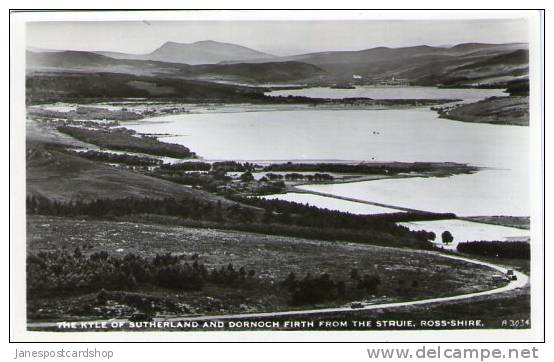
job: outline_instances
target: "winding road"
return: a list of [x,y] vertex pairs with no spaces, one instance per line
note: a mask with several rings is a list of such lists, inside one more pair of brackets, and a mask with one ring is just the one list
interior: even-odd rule
[[[161,318],[154,318],[155,322],[203,321],[248,319],[253,318],[282,317],[304,315],[327,314],[339,312],[349,312],[380,309],[390,309],[409,306],[413,306],[463,300],[484,296],[492,295],[518,289],[526,286],[529,282],[529,277],[522,273],[514,270],[517,279],[511,281],[504,286],[484,291],[444,297],[426,299],[411,301],[366,305],[359,308],[343,307],[315,309],[273,312],[215,315],[183,317]],[[414,251],[417,253],[428,253],[455,260],[463,261],[477,265],[488,267],[497,271],[502,274],[508,272],[506,268],[490,263],[458,256],[426,251]],[[30,329],[58,329],[58,324],[55,322],[33,322],[26,325]],[[110,319],[104,320],[87,321],[87,323],[95,324],[119,322],[125,324],[129,321],[126,319]],[[74,331],[74,329],[63,329],[67,331]]]

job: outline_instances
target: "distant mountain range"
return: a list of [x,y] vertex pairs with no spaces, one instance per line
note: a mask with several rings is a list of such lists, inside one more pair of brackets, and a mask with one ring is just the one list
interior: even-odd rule
[[189,44],[167,42],[151,53],[142,55],[108,52],[49,51],[36,49],[27,52],[27,69],[32,70],[69,70],[74,71],[127,73],[139,75],[164,75],[181,78],[222,82],[255,83],[305,83],[318,84],[351,82],[355,76],[357,82],[370,83],[385,79],[402,79],[412,84],[454,86],[488,86],[503,85],[511,81],[525,79],[528,74],[528,45],[523,43],[501,44],[467,43],[448,47],[419,46],[398,48],[380,47],[357,51],[333,51],[278,57],[238,45],[211,41],[203,41]]
[[[428,85],[447,84],[465,81],[469,84],[476,83],[489,83],[495,79],[486,79],[504,76],[521,76],[521,69],[528,69],[528,55],[527,44],[489,44],[469,43],[458,45],[448,48],[425,46],[394,48],[381,47],[358,51],[342,51],[314,53],[281,58],[282,61],[297,61],[316,65],[328,73],[340,79],[349,79],[355,74],[367,79],[374,79],[401,78],[414,83]],[[465,66],[469,67],[499,56],[505,57],[506,63],[498,62],[487,67],[473,67],[472,73],[458,68]],[[522,52],[527,55],[527,59],[521,56]]]

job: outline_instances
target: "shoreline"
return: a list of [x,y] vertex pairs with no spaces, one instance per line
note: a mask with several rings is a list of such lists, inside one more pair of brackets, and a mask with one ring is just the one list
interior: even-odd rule
[[[328,103],[241,103],[188,103],[162,102],[154,104],[135,102],[128,106],[126,102],[105,102],[81,104],[61,102],[27,106],[27,115],[47,119],[62,119],[76,121],[117,121],[125,124],[147,120],[153,123],[155,118],[191,114],[215,114],[261,112],[304,111],[323,110],[327,111],[358,110],[376,111],[385,110],[421,109],[461,101],[456,99],[393,99],[369,100],[370,103],[348,103],[341,100],[333,100]],[[67,107],[68,110],[64,111],[49,109],[56,107]],[[110,109],[113,107],[121,107],[121,109]]]
[[[117,127],[108,126],[109,129],[143,121],[157,123],[155,119],[171,115],[190,114],[223,113],[232,113],[269,111],[322,110],[345,110],[344,106],[330,105],[320,105],[316,107],[312,105],[302,104],[254,104],[250,103],[230,104],[188,104],[184,108],[185,104],[165,103],[157,103],[154,107],[159,106],[154,115],[145,113],[152,111],[149,104],[145,102],[136,101],[132,103],[138,107],[148,107],[143,109],[139,119],[120,120]],[[297,186],[316,184],[338,184],[370,181],[393,178],[392,179],[422,177],[446,177],[462,173],[473,173],[456,170],[452,172],[447,168],[443,170],[432,170],[428,172],[421,172],[410,174],[398,174],[389,176],[383,175],[354,174],[344,173],[347,177],[317,182],[288,182],[281,194],[291,192],[309,194],[384,207],[403,211],[426,212],[422,210],[401,207],[353,198],[347,198],[336,195],[301,189]],[[324,160],[328,163],[362,165],[392,165],[399,162],[366,161],[352,160]],[[251,162],[264,165],[272,165],[281,161],[288,162],[312,164],[323,160],[233,160],[237,162]],[[107,112],[135,112],[133,109],[123,108],[127,103],[119,102],[105,103],[99,106],[115,107],[119,103],[124,110],[115,111],[104,108]],[[207,160],[198,155],[199,158],[178,160],[177,162],[198,161],[212,163],[230,160]],[[152,137],[156,139],[162,139],[174,136],[170,134],[138,134],[144,137]],[[376,110],[375,105],[371,106],[363,105],[362,107],[355,105],[346,109],[361,109]],[[184,111],[164,114],[157,113],[169,106],[173,109]],[[449,162],[437,162],[439,168],[443,165],[449,164]],[[111,149],[107,148],[99,151],[110,153]],[[482,167],[476,167],[475,172],[482,170]],[[381,109],[393,109],[398,107],[386,107]],[[126,153],[126,150],[120,150],[116,153]],[[80,105],[69,105],[77,109]],[[285,172],[297,172],[294,170],[285,170]],[[59,108],[60,102],[53,105]],[[83,108],[94,109],[88,105]],[[425,106],[411,107],[409,108],[420,108]],[[329,172],[321,169],[319,172]],[[407,162],[412,165],[416,162]],[[273,172],[269,170],[264,172]],[[79,122],[74,119],[72,121]]]

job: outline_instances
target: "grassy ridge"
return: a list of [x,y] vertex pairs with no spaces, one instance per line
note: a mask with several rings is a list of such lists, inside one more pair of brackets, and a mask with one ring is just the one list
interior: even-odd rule
[[463,104],[448,108],[437,108],[440,117],[455,120],[467,122],[527,126],[529,125],[529,101],[528,97],[522,96],[513,96],[509,97],[493,97],[473,103]]
[[179,144],[172,144],[158,141],[156,138],[143,136],[137,137],[136,132],[126,129],[112,129],[108,130],[102,129],[89,129],[80,127],[66,126],[60,126],[56,129],[62,133],[69,135],[84,142],[93,144],[103,148],[125,151],[144,153],[152,155],[180,158],[196,158],[195,153],[190,151],[187,147]]
[[39,143],[27,142],[26,179],[27,195],[39,196],[59,201],[67,201],[71,200],[90,201],[100,197],[107,198],[143,197],[156,198],[176,197],[183,198],[194,197],[215,202],[219,200],[225,204],[233,203],[219,196],[199,190],[149,176],[123,168],[112,167],[101,162],[87,159],[59,148],[64,146]]
[[54,73],[29,73],[26,78],[26,91],[27,105],[63,101],[70,101],[85,102],[89,100],[105,100],[112,101],[125,98],[141,98],[174,100],[182,102],[212,102],[216,101],[235,102],[244,102],[264,99],[263,90],[255,88],[179,79],[171,79],[160,77],[149,77],[112,73],[78,73],[64,72]]

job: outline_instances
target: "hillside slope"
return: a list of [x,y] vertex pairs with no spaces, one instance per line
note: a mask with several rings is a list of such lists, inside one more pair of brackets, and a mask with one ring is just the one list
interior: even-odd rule
[[462,104],[450,108],[438,109],[440,117],[459,121],[477,123],[486,123],[508,125],[529,126],[529,97],[525,96],[512,96],[508,97],[492,97],[474,103]]
[[200,65],[191,65],[179,63],[170,63],[157,61],[118,59],[90,52],[67,51],[59,52],[33,52],[27,51],[27,70],[69,71],[90,72],[106,72],[153,76],[167,76],[188,79],[223,81],[254,84],[268,82],[299,82],[317,79],[325,76],[326,72],[314,65],[294,61],[261,63],[216,64]]
[[502,44],[466,43],[449,47],[434,47],[425,45],[399,48],[379,47],[357,51],[333,51],[303,54],[286,57],[276,58],[272,61],[297,61],[314,65],[328,72],[330,80],[343,82],[352,80],[353,75],[362,76],[365,82],[394,78],[403,78],[413,84],[426,85],[463,86],[488,86],[503,85],[507,82],[528,76],[528,45],[523,43]]
[[[393,77],[406,79],[411,82],[423,85],[472,85],[476,83],[495,83],[494,79],[489,82],[485,79],[503,76],[508,76],[498,82],[505,82],[527,73],[528,61],[528,53],[526,44],[502,44],[498,45],[476,44],[463,44],[448,48],[422,46],[399,48],[389,48],[383,47],[354,52],[331,52],[300,55],[286,60],[295,60],[315,65],[339,78],[350,79],[354,73],[367,78],[383,79]],[[503,68],[507,65],[508,69]]]
[[26,96],[28,105],[38,103],[62,101],[80,101],[84,102],[88,99],[100,100],[104,99],[112,101],[119,98],[141,98],[175,100],[183,102],[209,102],[214,101],[237,102],[251,101],[263,98],[263,90],[255,88],[188,80],[170,78],[137,76],[125,74],[105,73],[53,72],[48,73],[32,72],[27,74],[26,81]]

